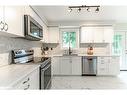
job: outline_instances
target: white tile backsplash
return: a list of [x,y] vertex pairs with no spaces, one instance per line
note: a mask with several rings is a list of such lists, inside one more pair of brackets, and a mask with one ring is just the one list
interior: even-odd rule
[[[40,56],[41,55],[41,51],[39,50],[41,50],[42,42],[38,41],[31,41],[24,39],[18,38],[14,38],[4,37],[0,35],[0,66],[6,65],[11,63],[11,50],[18,49],[32,49],[36,50],[34,55],[36,56]],[[37,51],[39,52],[36,52]]]

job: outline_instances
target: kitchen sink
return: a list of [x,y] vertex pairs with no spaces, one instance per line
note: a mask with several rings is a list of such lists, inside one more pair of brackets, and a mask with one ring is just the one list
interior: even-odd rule
[[63,54],[63,56],[78,56],[78,54]]

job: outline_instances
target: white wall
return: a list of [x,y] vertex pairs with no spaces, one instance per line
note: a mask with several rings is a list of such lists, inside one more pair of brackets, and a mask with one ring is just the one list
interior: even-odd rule
[[39,48],[43,45],[42,44],[41,42],[33,41],[25,40],[27,39],[16,38],[2,37],[0,34],[0,66],[1,66],[5,65],[10,64],[11,60],[11,50],[18,49],[34,49],[35,51],[35,56],[41,56],[41,50],[40,52],[41,48]]

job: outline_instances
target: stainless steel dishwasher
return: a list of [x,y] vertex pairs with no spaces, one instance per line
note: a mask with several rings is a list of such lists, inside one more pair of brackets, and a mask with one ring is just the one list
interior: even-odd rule
[[96,75],[97,71],[97,57],[95,56],[83,56],[82,59],[82,75]]

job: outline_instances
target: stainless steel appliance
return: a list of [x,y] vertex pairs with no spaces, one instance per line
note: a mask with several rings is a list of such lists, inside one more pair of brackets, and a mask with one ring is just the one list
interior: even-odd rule
[[40,70],[39,75],[40,77],[38,81],[40,82],[39,88],[42,89],[49,89],[51,86],[51,58],[49,57],[33,57],[34,51],[32,50],[13,50],[12,53],[12,63],[15,64],[28,64],[26,65],[30,64],[28,65],[35,64],[39,64],[40,66]]
[[83,56],[82,59],[82,75],[96,75],[97,71],[97,57],[95,56]]
[[25,34],[24,32],[26,38],[30,40],[33,40],[38,41],[42,39],[43,35],[43,27],[35,20],[29,15],[24,15],[24,30]]
[[51,85],[51,59],[49,59],[45,61],[45,65],[41,65],[40,68],[40,77],[41,75],[40,80],[40,85],[41,83],[40,88],[41,89],[50,89]]

